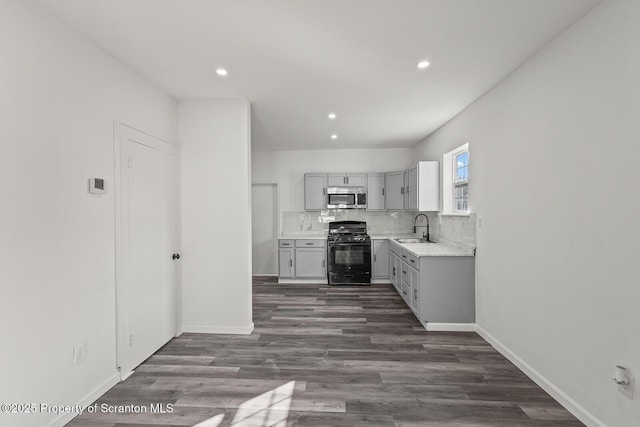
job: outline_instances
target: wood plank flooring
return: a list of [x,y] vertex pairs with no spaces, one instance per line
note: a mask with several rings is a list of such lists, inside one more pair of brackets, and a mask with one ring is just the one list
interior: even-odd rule
[[[277,285],[272,279],[255,278],[253,292],[255,331],[250,335],[184,334],[172,340],[136,369],[132,376],[109,391],[96,402],[114,411],[136,410],[143,413],[84,413],[67,425],[75,427],[190,426],[457,426],[579,426],[583,425],[475,333],[426,332],[390,285],[374,285],[366,287],[332,287],[325,285]],[[165,414],[151,409],[156,404],[164,404]]]

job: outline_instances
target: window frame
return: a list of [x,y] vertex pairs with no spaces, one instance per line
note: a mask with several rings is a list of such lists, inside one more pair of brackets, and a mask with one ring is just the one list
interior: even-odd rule
[[[471,211],[469,200],[469,186],[470,180],[469,169],[470,161],[469,144],[468,142],[450,151],[443,156],[443,214],[456,215],[469,215]],[[466,180],[460,181],[457,180],[457,169],[456,158],[467,152],[467,157],[466,168],[467,166]],[[463,210],[457,209],[456,198],[456,188],[462,185],[466,186],[467,209]]]

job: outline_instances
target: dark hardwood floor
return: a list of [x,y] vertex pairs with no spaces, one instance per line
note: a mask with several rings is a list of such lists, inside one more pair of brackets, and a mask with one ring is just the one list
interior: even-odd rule
[[[143,413],[84,413],[67,425],[76,427],[161,425],[170,426],[467,426],[577,426],[583,425],[475,333],[426,332],[390,285],[373,285],[369,287],[330,287],[326,285],[279,285],[266,278],[255,278],[253,292],[255,331],[250,335],[228,335],[184,334],[172,340],[136,369],[132,376],[109,391],[96,402],[112,411],[134,410]],[[164,404],[165,413],[159,413],[157,404]]]

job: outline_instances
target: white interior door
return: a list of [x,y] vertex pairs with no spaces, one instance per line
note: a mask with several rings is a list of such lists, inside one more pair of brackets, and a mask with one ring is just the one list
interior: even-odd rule
[[128,376],[134,368],[156,351],[177,333],[179,295],[177,283],[179,275],[179,260],[174,258],[173,254],[179,254],[178,193],[178,149],[165,142],[124,125],[119,125],[120,136],[119,153],[120,183],[117,187],[119,204],[119,253],[117,257],[119,274],[117,290],[118,348],[118,360],[122,377]]
[[252,271],[254,275],[277,275],[278,269],[277,236],[278,238],[278,203],[277,184],[273,183],[252,183]]

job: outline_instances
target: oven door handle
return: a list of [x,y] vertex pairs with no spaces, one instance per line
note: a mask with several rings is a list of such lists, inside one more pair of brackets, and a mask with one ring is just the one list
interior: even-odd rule
[[331,243],[330,242],[329,247],[343,246],[362,247],[369,247],[370,245],[370,243]]

